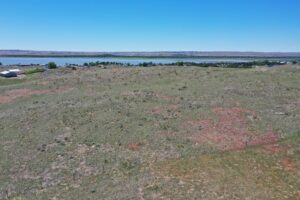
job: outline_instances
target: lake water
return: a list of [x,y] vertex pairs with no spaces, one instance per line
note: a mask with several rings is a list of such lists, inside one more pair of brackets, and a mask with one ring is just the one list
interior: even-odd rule
[[0,57],[0,62],[4,65],[12,65],[23,64],[21,65],[37,64],[44,65],[50,62],[54,62],[60,66],[63,66],[67,64],[74,64],[83,65],[84,63],[95,62],[97,61],[102,62],[115,62],[127,64],[128,63],[134,65],[145,62],[152,62],[158,64],[158,63],[167,64],[178,62],[184,62],[207,63],[230,62],[246,62],[252,59],[248,59],[220,58],[189,58],[185,59],[181,58],[134,58],[108,57],[104,58],[102,57],[98,58],[92,57],[60,57],[62,58],[56,57]]

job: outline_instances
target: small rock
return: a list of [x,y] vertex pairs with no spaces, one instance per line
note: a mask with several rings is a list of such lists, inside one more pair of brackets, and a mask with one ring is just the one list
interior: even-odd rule
[[286,113],[282,112],[275,112],[275,115],[286,115]]

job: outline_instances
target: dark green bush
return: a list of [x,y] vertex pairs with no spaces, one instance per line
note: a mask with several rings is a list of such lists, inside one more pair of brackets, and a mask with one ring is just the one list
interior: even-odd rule
[[138,64],[138,66],[145,67],[157,66],[156,65],[156,64],[152,62],[145,62]]
[[49,62],[48,64],[48,68],[51,69],[56,69],[57,67],[56,63],[54,62]]

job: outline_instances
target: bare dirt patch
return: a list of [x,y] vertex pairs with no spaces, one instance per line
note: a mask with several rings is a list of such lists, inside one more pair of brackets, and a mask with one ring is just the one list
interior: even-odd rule
[[214,113],[217,117],[217,120],[215,121],[211,119],[195,120],[185,122],[184,125],[185,128],[189,128],[195,130],[191,135],[190,138],[193,141],[198,145],[204,144],[221,150],[240,150],[244,149],[249,146],[264,145],[276,143],[279,139],[276,133],[271,130],[264,133],[261,133],[249,130],[249,126],[247,122],[249,118],[256,118],[256,113],[253,111],[237,107],[231,108],[225,108],[220,107],[212,109]]
[[22,97],[28,97],[34,95],[44,94],[48,92],[48,90],[35,90],[29,89],[23,88],[25,89],[17,89],[5,92],[4,94],[0,96],[0,104],[3,104],[12,102],[16,99]]

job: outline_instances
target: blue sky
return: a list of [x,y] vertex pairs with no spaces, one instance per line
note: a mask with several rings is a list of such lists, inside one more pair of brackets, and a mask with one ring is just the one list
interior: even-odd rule
[[165,51],[169,50],[178,51],[194,50],[199,51],[300,51],[300,0],[295,0],[0,0],[0,49],[56,50],[89,51]]

